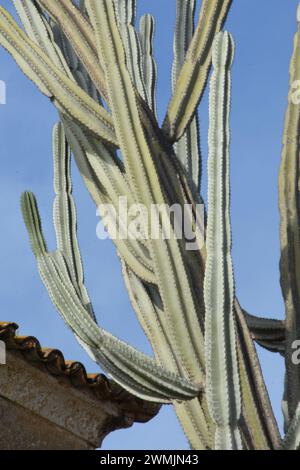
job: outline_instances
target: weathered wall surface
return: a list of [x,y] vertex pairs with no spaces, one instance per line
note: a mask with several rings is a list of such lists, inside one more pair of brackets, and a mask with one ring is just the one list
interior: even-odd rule
[[103,401],[103,403],[86,390],[76,389],[63,377],[54,377],[44,372],[39,366],[35,366],[22,358],[21,353],[14,351],[7,351],[7,365],[0,365],[0,449],[60,449],[92,449],[100,446],[104,436],[114,429],[131,425],[132,421],[128,420],[122,415],[115,404]]

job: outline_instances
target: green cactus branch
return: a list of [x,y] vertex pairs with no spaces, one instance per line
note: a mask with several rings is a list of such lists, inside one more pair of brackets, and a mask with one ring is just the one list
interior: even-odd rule
[[[176,89],[176,84],[185,60],[186,55],[194,34],[194,24],[195,0],[177,0],[176,5],[176,24],[174,38],[174,58],[172,70],[172,77],[173,93]],[[196,113],[193,119],[180,139],[175,146],[177,156],[185,168],[187,172],[189,183],[192,187],[194,186],[199,192],[200,178],[200,166],[201,168],[200,155],[199,128],[198,115]]]
[[142,73],[147,97],[147,101],[150,108],[156,117],[157,116],[156,105],[156,90],[157,72],[157,68],[153,53],[154,45],[155,20],[153,16],[146,14],[141,18],[140,23],[140,32],[139,30],[141,47]]
[[164,123],[164,129],[171,141],[177,141],[183,134],[194,115],[205,88],[211,64],[211,51],[213,38],[221,29],[225,21],[232,2],[232,0],[203,0],[199,16],[199,20],[191,43],[185,57],[185,61],[180,72],[167,112]]
[[299,149],[300,104],[293,102],[293,83],[299,79],[300,69],[300,61],[299,57],[300,47],[300,6],[297,13],[298,25],[294,40],[294,48],[290,66],[290,91],[288,99],[288,107],[286,112],[282,154],[279,181],[279,203],[281,220],[280,227],[281,246],[280,275],[281,287],[285,303],[286,325],[286,383],[285,398],[287,402],[289,421],[293,416],[300,400],[300,368],[293,363],[292,356],[293,351],[292,346],[293,342],[300,338],[300,322],[299,318],[300,306],[300,238],[299,234],[300,220],[299,193]]
[[233,309],[234,303],[234,283],[231,253],[231,236],[229,206],[229,119],[230,93],[230,69],[233,59],[234,44],[231,36],[226,32],[217,34],[214,41],[212,53],[212,58],[214,69],[211,80],[210,91],[210,118],[209,141],[208,174],[208,212],[206,245],[207,255],[204,284],[205,314],[205,336],[206,386],[210,413],[216,425],[215,438],[215,449],[242,449],[242,443],[238,426],[238,422],[241,412],[241,402],[240,385],[236,344],[236,329]]
[[241,427],[244,431],[243,439],[247,441],[247,448],[260,450],[269,449],[277,449],[281,444],[281,438],[278,426],[272,408],[268,392],[264,380],[259,360],[247,322],[245,315],[236,298],[234,304],[237,326],[239,367],[240,373],[240,383],[244,406],[241,419],[244,423]]
[[300,448],[300,405],[298,405],[298,406],[295,413],[293,418],[290,423],[282,446],[284,450],[299,450]]
[[284,321],[266,318],[261,318],[251,315],[245,311],[243,311],[250,331],[253,338],[259,345],[271,352],[278,352],[283,355],[285,354],[286,342],[286,329]]

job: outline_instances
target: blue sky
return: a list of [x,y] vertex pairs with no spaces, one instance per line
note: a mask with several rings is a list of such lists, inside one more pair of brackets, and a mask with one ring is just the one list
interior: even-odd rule
[[[233,70],[233,80],[231,126],[231,163],[233,250],[237,295],[243,307],[253,314],[282,318],[284,313],[279,283],[279,223],[277,185],[284,115],[288,89],[288,69],[296,23],[297,0],[235,0],[225,28],[235,36],[236,54]],[[0,249],[0,275],[1,321],[13,321],[19,323],[21,334],[37,336],[43,346],[62,349],[66,358],[82,361],[91,373],[99,370],[79,346],[54,309],[40,280],[20,214],[19,203],[21,192],[29,188],[37,195],[49,248],[55,247],[52,219],[53,186],[52,179],[51,133],[58,116],[51,104],[20,71],[5,51],[0,50],[0,79],[7,83],[7,104],[0,106],[1,163],[0,184],[0,212],[1,216]],[[85,267],[86,283],[99,321],[103,327],[146,352],[151,352],[130,306],[121,276],[119,262],[111,241],[101,241],[96,238],[96,210],[74,166],[73,168],[74,193],[78,209],[79,239]],[[187,443],[171,407],[165,406],[157,418],[149,423],[113,433],[104,440],[103,449],[188,449]],[[172,39],[175,16],[175,0],[138,0],[139,15],[150,11],[157,19],[155,54],[159,66],[158,100],[159,116],[163,117],[170,95],[170,75],[172,56]],[[280,403],[283,377],[283,360],[278,356],[260,351],[263,369],[276,415],[281,423]],[[207,154],[207,93],[200,107],[201,138],[204,161]],[[1,0],[0,4],[13,12],[11,1]],[[206,196],[206,181],[203,181],[203,195]],[[206,180],[206,165],[203,161],[203,173]]]

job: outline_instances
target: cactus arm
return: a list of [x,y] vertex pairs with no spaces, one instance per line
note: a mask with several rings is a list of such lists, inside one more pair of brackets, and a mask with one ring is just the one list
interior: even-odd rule
[[[240,386],[243,398],[243,410],[239,425],[242,435],[243,443],[247,448],[260,449],[278,448],[280,437],[268,395],[266,390],[258,360],[244,315],[236,300],[235,302],[236,320],[238,325],[237,350],[240,375]],[[229,111],[229,88],[224,96],[223,82],[228,89],[229,83],[225,74],[218,70],[214,72],[212,87],[219,93],[210,96],[210,113],[215,111],[215,117],[218,116],[218,120],[210,118],[210,137],[209,141],[210,157],[218,150],[223,150],[225,158],[229,158],[224,147],[228,144],[228,115],[223,115]],[[209,170],[213,176],[210,180],[210,185],[215,180],[219,181],[219,186],[215,186],[217,196],[223,198],[224,216],[228,210],[228,166],[224,167],[220,164],[215,169],[211,163]],[[210,235],[207,227],[207,240],[206,247],[208,254],[207,264],[209,261],[209,251],[212,257],[212,265],[217,264],[222,260],[222,255],[213,256],[214,252],[209,245],[209,240],[218,242],[217,229],[213,230]],[[216,437],[221,438],[222,431],[225,439],[222,444],[226,447],[230,439],[230,430],[226,424],[226,407],[224,411],[224,421],[222,421],[222,405],[219,411],[221,416],[219,423],[224,425]],[[230,296],[225,305],[230,305],[230,312],[232,307],[233,285],[225,284]],[[208,299],[212,307],[214,301],[222,299],[222,287],[220,292],[211,292],[214,296]],[[227,241],[227,250],[230,243],[230,238],[229,226],[225,224],[223,235]],[[210,341],[209,345],[211,354],[216,354],[217,350]],[[235,413],[233,417],[237,418],[239,409],[238,396]],[[209,334],[210,328],[206,315],[206,334]],[[222,215],[219,211],[215,221],[222,221]],[[224,361],[224,351],[220,350],[220,356]],[[233,385],[238,386],[237,382],[231,376]],[[208,222],[212,229],[214,219]],[[212,133],[214,122],[216,126],[216,131]],[[220,169],[216,176],[212,171]],[[211,268],[208,264],[208,273],[212,273]],[[224,371],[226,367],[220,366],[219,370]],[[227,322],[232,321],[232,316],[228,317]],[[231,260],[227,258],[230,270]],[[227,127],[223,131],[219,132],[225,125]],[[208,211],[208,216],[212,218],[212,214]],[[236,437],[232,432],[232,441]],[[217,267],[212,271],[217,274]],[[206,282],[210,280],[205,274]],[[227,189],[223,187],[223,179]],[[218,339],[218,343],[221,344],[222,339]],[[220,73],[219,80],[215,77]],[[230,333],[230,323],[227,329]],[[223,257],[223,264],[227,260]],[[217,307],[210,311],[215,312]],[[227,352],[227,361],[230,356]],[[222,393],[219,401],[222,402]],[[211,198],[214,193],[210,191]],[[222,168],[225,175],[221,174]],[[227,111],[224,104],[227,103]],[[208,388],[207,393],[211,393]],[[216,444],[219,444],[218,438]]]
[[294,414],[293,418],[290,423],[285,437],[282,443],[282,449],[285,450],[300,450],[300,405],[299,403]]
[[141,51],[141,46],[138,34],[134,27],[136,15],[136,0],[115,0],[116,12],[118,18],[120,31],[123,41],[126,58],[126,64],[132,80],[140,96],[145,100],[146,98],[146,93],[142,73],[141,62],[142,64]]
[[[278,429],[266,390],[258,360],[244,315],[241,311],[236,301],[235,304],[236,318],[238,326],[238,336],[237,347],[238,361],[240,373],[240,386],[243,398],[243,410],[239,426],[242,433],[243,444],[248,448],[259,449],[278,448],[280,437]],[[212,155],[218,148],[223,150],[225,157],[229,158],[223,146],[227,146],[226,141],[229,137],[223,128],[223,133],[218,131],[224,126],[228,129],[228,115],[226,121],[224,114],[226,110],[222,107],[221,103],[224,98],[227,104],[227,114],[229,109],[229,97],[227,93],[222,92],[222,78],[219,76],[221,89],[217,88],[218,92],[215,98],[211,94],[210,103],[210,113],[216,110],[223,111],[223,120],[220,115],[218,120],[210,120],[210,138],[209,142]],[[224,191],[223,198],[223,205],[228,204],[228,194],[222,185],[223,179],[221,173],[222,165],[216,166],[220,173],[213,176],[213,180],[218,178],[219,184],[216,196],[220,196]],[[229,440],[230,430],[225,426],[219,430],[224,432],[224,438]],[[227,231],[224,230],[223,235],[230,244],[230,233],[227,225]],[[222,299],[222,292],[209,299],[211,303],[217,299]],[[228,187],[228,172],[223,167],[224,175],[224,179]],[[217,255],[212,258],[213,262],[218,264],[222,257]],[[206,248],[208,252],[215,253],[208,247],[209,241],[209,234],[207,231],[207,241]],[[233,296],[233,285],[229,285],[227,288]],[[208,343],[211,349],[211,353],[218,350],[212,346],[212,343]],[[216,133],[212,132],[214,122],[217,123]],[[211,241],[217,234],[217,230],[213,230]],[[222,214],[218,213],[217,221],[222,220]],[[206,332],[208,335],[209,331],[206,316]],[[224,352],[220,349],[220,356],[224,359]],[[239,411],[239,403],[236,404],[237,411]],[[215,87],[219,83],[215,78]],[[209,168],[212,173],[213,168],[212,164]],[[231,296],[227,304],[231,305]],[[220,370],[225,371],[226,367],[223,369],[220,365]],[[228,80],[223,82],[229,86]],[[236,436],[231,434],[233,441]],[[215,437],[221,438],[220,433]],[[223,443],[224,446],[228,445],[228,442]],[[224,415],[226,419],[226,407]],[[214,269],[214,274],[218,271]],[[221,419],[218,423],[222,424]],[[212,272],[210,267],[207,268]],[[223,423],[227,423],[224,419]],[[226,321],[229,321],[232,316]],[[228,352],[227,357],[230,357]]]
[[268,334],[266,334],[263,339],[258,338],[252,335],[253,338],[257,344],[266,350],[270,352],[277,353],[282,354],[280,355],[285,356],[285,340],[284,342],[280,340],[275,339]]
[[122,263],[122,272],[132,305],[137,315],[139,321],[153,349],[157,361],[162,364],[170,370],[178,371],[182,371],[180,364],[176,359],[176,355],[172,349],[172,345],[168,337],[168,330],[158,291],[156,294],[156,302],[152,301],[153,292],[149,291],[149,287],[145,286],[142,282],[128,267],[124,261]]
[[80,252],[77,237],[76,209],[72,194],[72,185],[70,169],[70,157],[71,159],[70,149],[67,143],[63,127],[61,123],[54,125],[53,134],[53,151],[54,173],[54,185],[55,197],[53,211],[58,250],[63,253],[67,263],[72,281],[82,301],[83,305],[89,308],[90,312],[94,312],[84,283],[84,276]]
[[[125,388],[141,397],[152,401],[165,402],[172,400],[191,399],[199,394],[201,387],[167,370],[160,366],[151,358],[136,350],[99,327],[94,320],[78,295],[69,272],[69,268],[62,251],[57,251],[51,254],[46,251],[43,235],[41,231],[40,219],[35,198],[32,193],[23,193],[21,206],[25,222],[28,229],[33,251],[37,259],[40,275],[49,293],[51,299],[65,321],[81,341],[91,348],[93,356],[98,356],[106,358],[105,368],[112,373],[113,378]],[[117,371],[116,376],[113,371]]]
[[102,355],[106,358],[105,368],[119,384],[131,392],[141,397],[153,401],[168,402],[172,399],[189,399],[200,393],[199,387],[185,379],[176,375],[157,365],[153,359],[139,352],[111,335],[96,324],[82,305],[78,297],[68,274],[67,266],[61,253],[57,251],[54,255],[50,254],[41,256],[38,260],[40,273],[54,304],[68,325],[81,340],[85,344],[92,349],[93,355],[101,360]]
[[[185,59],[186,54],[194,33],[194,22],[195,0],[177,0],[176,5],[176,25],[174,37],[174,58],[172,70],[172,81],[173,93],[176,88],[176,83]],[[196,112],[194,117],[183,135],[175,145],[176,154],[179,159],[186,170],[191,188],[193,186],[199,190],[200,176],[200,161],[201,157],[199,137],[199,129],[198,114]]]
[[172,67],[172,85],[174,90],[177,81],[182,67],[184,63],[187,52],[194,34],[194,26],[195,4],[195,0],[176,0],[176,21],[174,34],[173,47],[174,57]]
[[38,3],[46,10],[56,23],[60,26],[80,60],[81,60],[93,82],[103,98],[106,100],[107,96],[105,81],[103,70],[98,61],[97,54],[95,48],[94,35],[90,24],[86,18],[78,8],[73,3],[68,0],[38,0]]
[[31,247],[33,252],[36,257],[42,254],[47,252],[47,248],[44,236],[42,231],[41,220],[36,200],[33,194],[29,192],[23,192],[21,199],[21,208],[25,225],[27,229],[30,241]]
[[[162,307],[158,292],[153,288],[146,287],[133,273],[131,273],[123,262],[123,274],[126,286],[128,290],[132,305],[143,328],[153,348],[157,361],[166,368],[180,374],[182,370],[182,367],[176,356],[168,337],[168,327]],[[213,446],[211,428],[212,424],[209,418],[206,404],[205,397],[201,395],[201,399],[196,398],[191,400],[180,403],[176,402],[174,404],[177,415],[183,427],[185,433],[190,444],[193,449],[211,449]]]
[[141,17],[140,24],[140,37],[142,56],[142,64],[143,80],[144,80],[148,104],[155,116],[157,116],[156,103],[156,94],[157,72],[157,67],[156,63],[154,59],[153,50],[154,35],[155,27],[155,21],[153,16],[147,14]]
[[193,118],[198,104],[203,94],[211,65],[211,47],[213,38],[221,29],[224,23],[232,2],[232,0],[203,0],[198,23],[193,39],[187,52],[185,61],[178,78],[175,89],[168,108],[163,127],[165,132],[172,142],[178,141]]
[[256,317],[247,313],[248,312],[243,311],[247,322],[248,327],[251,333],[252,338],[262,347],[272,352],[278,352],[284,355],[285,351],[286,334],[285,323],[284,321],[266,318],[262,318]]
[[299,153],[300,149],[299,138],[300,114],[300,105],[293,102],[293,82],[299,79],[300,69],[300,7],[298,7],[297,17],[298,25],[294,40],[294,48],[290,66],[290,90],[284,128],[283,145],[279,178],[279,204],[281,221],[280,226],[281,249],[280,270],[280,277],[283,296],[285,301],[287,341],[286,350],[286,393],[289,415],[293,416],[300,398],[300,367],[293,364],[291,355],[293,351],[291,346],[293,341],[300,338],[300,322],[299,318],[300,306],[300,238],[299,234],[300,220],[299,193]]
[[194,384],[189,381],[170,372],[157,365],[153,359],[146,356],[98,327],[83,304],[77,293],[70,276],[67,264],[63,255],[59,250],[54,253],[48,253],[35,241],[43,238],[40,228],[39,217],[34,196],[25,192],[22,198],[22,209],[25,221],[28,228],[31,241],[37,260],[41,277],[54,304],[68,325],[80,339],[84,343],[92,349],[93,356],[97,357],[97,352],[99,348],[99,358],[103,355],[106,359],[105,367],[109,370],[117,370],[116,377],[112,371],[113,377],[127,389],[144,398],[154,401],[168,402],[172,399],[190,399],[199,394],[200,386]]
[[[145,138],[138,110],[135,92],[126,67],[122,42],[118,29],[112,1],[101,1],[96,3],[91,1],[86,2],[87,9],[96,33],[98,47],[102,50],[100,55],[105,58],[105,63],[112,113],[125,162],[125,166],[130,178],[130,183],[138,200],[150,211],[151,204],[163,204],[165,200],[162,194],[151,154]],[[201,339],[202,333],[200,329],[189,282],[177,241],[172,236],[170,240],[164,240],[150,240],[151,254],[155,268],[155,272],[165,308],[166,314],[170,319],[171,328],[175,329],[172,340],[177,344],[178,351],[191,377],[202,377],[203,363],[202,364],[203,354]],[[174,261],[177,265],[174,270]]]
[[27,36],[17,25],[10,15],[1,6],[0,11],[0,43],[12,56],[24,72],[41,90],[47,96],[52,98],[57,107],[83,124],[83,125],[108,142],[117,145],[113,126],[108,112],[85,93],[57,67],[53,63],[43,51],[32,41]]
[[230,97],[230,68],[232,63],[234,46],[232,37],[226,32],[217,34],[213,46],[213,64],[214,68],[210,88],[210,118],[209,141],[208,178],[208,204],[207,237],[206,243],[207,255],[204,283],[205,319],[206,386],[210,413],[216,425],[215,442],[216,449],[241,449],[241,439],[238,427],[238,422],[241,411],[241,400],[238,365],[235,324],[233,309],[234,295],[234,282],[231,255],[231,236],[229,206],[229,119]]
[[115,8],[117,17],[119,23],[127,25],[134,25],[136,20],[136,0],[114,0],[115,4]]
[[281,438],[264,381],[258,357],[244,314],[236,298],[235,303],[235,310],[238,327],[239,345],[238,349],[241,378],[241,384],[243,400],[244,404],[243,409],[243,421],[245,426],[248,430],[247,434],[251,436],[251,448],[259,450],[270,449],[279,449]]

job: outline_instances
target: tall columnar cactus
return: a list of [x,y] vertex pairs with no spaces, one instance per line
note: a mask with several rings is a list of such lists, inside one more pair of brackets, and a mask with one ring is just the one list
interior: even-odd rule
[[[293,343],[300,339],[299,306],[300,279],[299,268],[299,105],[292,101],[293,82],[299,79],[299,30],[296,34],[291,69],[291,92],[287,113],[279,184],[282,240],[281,281],[286,307],[286,321],[258,318],[242,309],[235,295],[231,250],[229,152],[230,71],[235,47],[231,35],[221,31],[232,0],[202,0],[198,22],[194,25],[196,0],[177,0],[172,75],[172,95],[162,127],[158,122],[156,112],[156,87],[157,69],[154,57],[155,19],[150,15],[144,15],[136,29],[136,0],[13,0],[25,30],[20,28],[4,8],[0,7],[0,44],[7,49],[24,72],[58,109],[59,121],[53,132],[54,188],[54,221],[58,249],[49,253],[43,234],[36,200],[32,192],[22,194],[22,212],[41,277],[56,308],[90,356],[123,387],[139,397],[159,403],[172,403],[192,449],[298,449],[300,444],[300,370],[292,363]],[[76,211],[72,193],[70,162],[72,154],[88,190],[96,205],[110,204],[118,218],[119,228],[125,229],[131,220],[119,204],[120,198],[127,198],[128,205],[137,204],[144,209],[139,216],[140,234],[147,234],[155,206],[155,236],[134,236],[134,229],[129,227],[129,236],[114,239],[132,306],[153,349],[154,357],[147,356],[112,335],[99,326],[84,283],[83,269],[76,233]],[[254,341],[271,351],[280,353],[286,357],[286,388],[283,403],[287,436],[281,439],[265,385],[254,345]],[[201,160],[197,108],[205,89],[211,67],[209,114],[208,207],[203,216],[199,211]],[[177,237],[177,228],[183,224],[177,214],[171,215],[170,206],[182,209],[192,226],[195,238],[195,250],[187,250],[188,236]],[[107,228],[112,236],[112,216],[109,212]],[[170,237],[165,237],[166,227],[170,228]]]
[[204,295],[206,311],[205,326],[206,378],[209,409],[216,426],[215,447],[241,449],[242,445],[238,424],[241,411],[241,403],[236,342],[236,327],[233,309],[234,299],[234,281],[231,254],[231,236],[229,206],[229,115],[230,93],[230,68],[232,64],[234,45],[231,36],[227,33],[220,33],[215,37],[212,60],[214,69],[211,79],[210,102],[210,117],[208,171],[208,212],[206,245],[207,249],[207,255],[204,285]]
[[288,108],[286,112],[281,165],[279,179],[279,201],[281,220],[280,230],[281,242],[280,277],[286,312],[286,380],[283,406],[285,413],[285,423],[287,427],[294,415],[300,400],[300,368],[292,361],[293,347],[293,342],[300,339],[300,237],[299,233],[300,223],[299,184],[299,140],[300,106],[293,99],[294,83],[299,79],[300,73],[300,5],[297,13],[298,29],[294,39],[294,49],[290,67],[290,88]]

